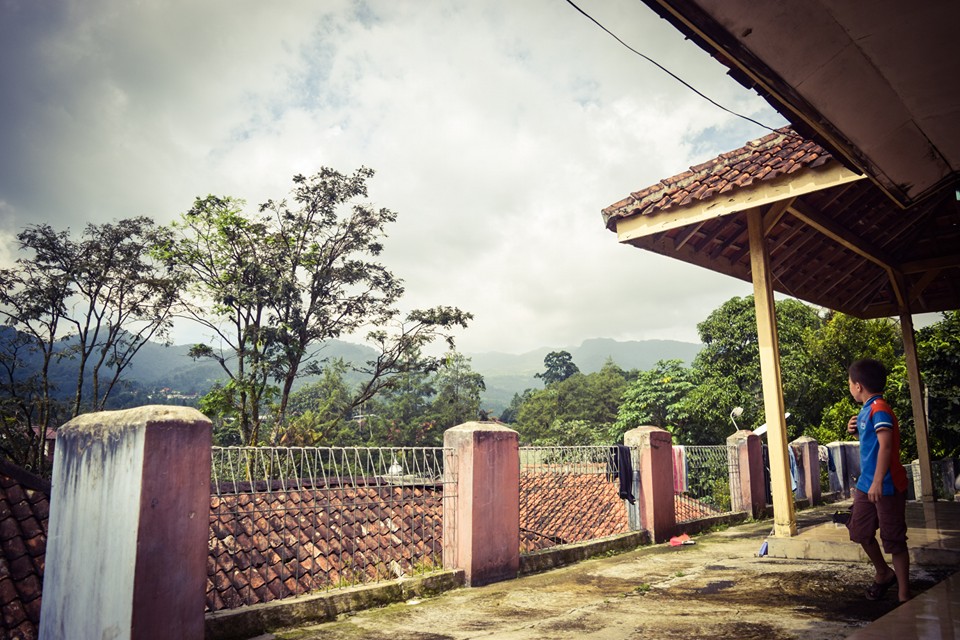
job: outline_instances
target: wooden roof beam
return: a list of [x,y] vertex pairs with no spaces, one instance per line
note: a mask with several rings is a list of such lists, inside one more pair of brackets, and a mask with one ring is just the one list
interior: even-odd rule
[[862,175],[855,174],[835,161],[821,169],[784,175],[775,180],[756,181],[753,185],[735,190],[730,194],[719,193],[708,200],[695,202],[683,207],[672,208],[666,211],[642,215],[635,215],[617,219],[616,225],[618,241],[622,243],[686,226],[697,224],[757,207],[764,207],[785,199],[795,198],[805,194],[864,179]]
[[900,265],[900,271],[906,274],[911,274],[924,272],[930,270],[940,270],[948,268],[960,267],[960,253],[948,256],[904,263]]
[[802,201],[796,201],[790,208],[790,212],[805,223],[849,250],[887,270],[894,269],[894,263],[883,251],[869,242],[851,233]]

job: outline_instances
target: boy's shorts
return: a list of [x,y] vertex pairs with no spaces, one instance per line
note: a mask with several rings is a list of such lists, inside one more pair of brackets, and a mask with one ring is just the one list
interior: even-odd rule
[[899,492],[891,496],[883,495],[877,503],[870,502],[867,494],[855,488],[850,520],[847,524],[850,540],[859,544],[873,539],[878,529],[884,552],[892,554],[907,552],[907,529],[905,518],[906,492]]

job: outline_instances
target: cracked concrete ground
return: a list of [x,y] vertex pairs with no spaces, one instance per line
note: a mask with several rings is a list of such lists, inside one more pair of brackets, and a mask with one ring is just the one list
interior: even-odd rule
[[[283,630],[264,637],[285,640],[462,640],[488,638],[508,640],[547,639],[689,639],[734,640],[841,639],[896,607],[894,593],[874,603],[866,600],[863,593],[873,574],[866,564],[774,559],[756,556],[772,524],[762,520],[695,537],[697,545],[676,547],[661,544],[483,587],[458,589],[436,597],[343,615],[337,621]],[[915,594],[926,589],[947,576],[952,570],[913,566],[910,583]],[[821,517],[835,506],[798,514],[800,518]]]

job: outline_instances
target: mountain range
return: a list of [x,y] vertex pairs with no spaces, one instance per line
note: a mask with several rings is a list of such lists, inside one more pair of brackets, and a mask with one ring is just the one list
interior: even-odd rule
[[534,376],[544,371],[544,359],[547,354],[556,351],[567,351],[581,372],[586,374],[599,371],[608,359],[612,359],[617,365],[626,370],[636,369],[643,370],[651,369],[660,360],[678,359],[689,365],[702,347],[703,344],[669,340],[619,341],[607,338],[591,338],[583,341],[579,346],[555,347],[544,347],[520,354],[493,352],[466,354],[471,360],[472,369],[484,375],[486,391],[482,398],[482,407],[498,414],[509,405],[515,393],[520,393],[528,388],[542,389],[542,381]]
[[[575,347],[544,347],[519,354],[496,352],[468,353],[472,369],[484,377],[486,388],[481,400],[481,407],[498,415],[508,406],[514,395],[529,388],[542,389],[542,382],[534,376],[544,370],[544,357],[552,351],[568,351],[582,373],[598,372],[609,358],[623,369],[651,369],[659,360],[678,359],[689,365],[701,348],[701,344],[668,340],[622,341],[603,338],[587,339]],[[168,389],[173,393],[191,396],[204,394],[217,381],[225,377],[217,364],[211,361],[195,361],[188,354],[191,345],[165,345],[151,342],[144,345],[124,373],[124,378],[146,389]],[[349,363],[361,363],[376,357],[376,352],[368,346],[339,340],[329,340],[318,353],[317,357],[327,359],[341,358]],[[62,381],[62,388],[68,388],[70,379],[76,381],[76,370],[71,360],[59,360],[57,380]],[[0,341],[11,339],[15,332],[8,327],[0,327]],[[316,381],[317,377],[304,377],[298,387]],[[359,376],[348,375],[347,382],[354,385],[359,381]]]

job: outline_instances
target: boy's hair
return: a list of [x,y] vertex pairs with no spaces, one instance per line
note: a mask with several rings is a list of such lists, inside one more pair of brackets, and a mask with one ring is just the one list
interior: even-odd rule
[[885,386],[887,377],[887,371],[882,363],[874,359],[866,358],[854,361],[848,368],[848,374],[851,381],[861,384],[868,391],[874,393],[878,393],[882,392]]

